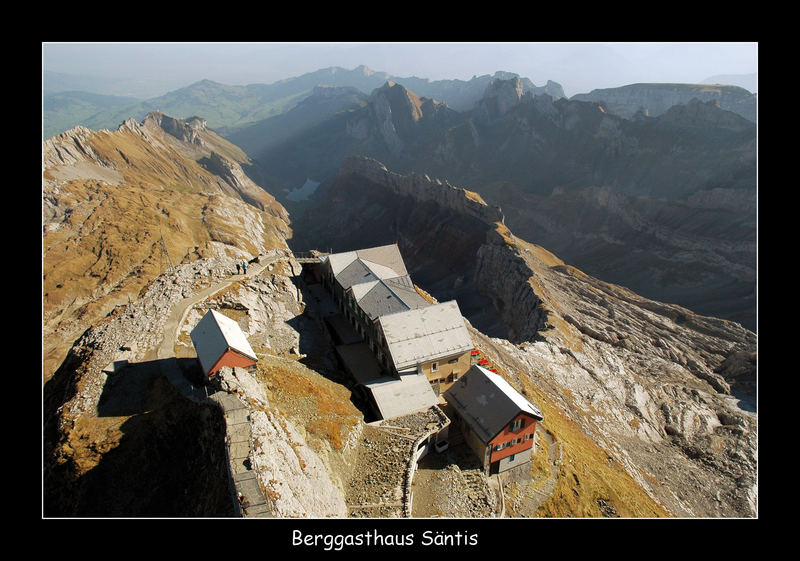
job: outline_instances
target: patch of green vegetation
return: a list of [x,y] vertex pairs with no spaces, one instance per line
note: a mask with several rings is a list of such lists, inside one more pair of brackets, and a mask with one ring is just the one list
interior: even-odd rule
[[113,98],[104,102],[76,96],[60,99],[54,98],[44,108],[44,139],[80,124],[95,130],[105,129],[116,130],[120,124],[131,118],[141,122],[147,113],[157,110],[173,118],[182,119],[198,116],[206,120],[209,129],[228,132],[287,111],[310,93],[310,89],[292,92],[272,92],[265,86],[229,86],[205,80],[158,97],[143,101],[131,103],[129,98]]
[[57,135],[78,125],[90,126],[93,116],[99,113],[114,108],[129,105],[136,102],[135,98],[105,95],[74,91],[49,94],[43,97],[43,139],[47,139]]

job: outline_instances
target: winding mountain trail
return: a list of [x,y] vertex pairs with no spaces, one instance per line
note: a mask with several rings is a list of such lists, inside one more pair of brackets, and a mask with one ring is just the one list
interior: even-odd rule
[[542,486],[537,489],[531,490],[532,496],[529,500],[528,505],[535,511],[546,501],[550,498],[555,488],[556,479],[558,471],[558,464],[560,461],[560,446],[556,443],[552,434],[540,424],[537,424],[536,430],[544,439],[548,445],[548,460],[550,467],[550,475]]
[[255,472],[251,469],[250,460],[252,449],[252,433],[249,408],[243,401],[234,395],[223,392],[209,392],[206,386],[196,387],[183,375],[174,351],[176,340],[190,309],[196,304],[215,294],[238,280],[256,277],[265,268],[284,256],[276,256],[251,267],[248,273],[232,275],[181,301],[173,307],[165,324],[161,343],[155,350],[151,350],[147,355],[157,360],[162,373],[180,394],[198,403],[202,403],[211,400],[218,404],[224,416],[227,429],[226,443],[231,496],[237,516],[252,517],[274,517],[273,508],[261,490]]
[[272,259],[253,265],[248,273],[232,275],[227,279],[217,283],[190,297],[184,299],[172,309],[164,328],[163,339],[152,358],[159,359],[165,359],[174,357],[174,347],[179,333],[188,313],[192,306],[225,288],[234,282],[246,278],[257,277],[265,267],[284,257],[277,256]]

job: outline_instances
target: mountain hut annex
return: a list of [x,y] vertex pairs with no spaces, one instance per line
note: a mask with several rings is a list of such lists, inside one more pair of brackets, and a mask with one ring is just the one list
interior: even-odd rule
[[213,378],[222,367],[248,367],[257,363],[256,355],[238,324],[232,319],[214,310],[208,310],[192,331],[190,337],[196,350],[199,361],[206,379]]
[[453,428],[459,427],[466,442],[478,458],[482,460],[484,469],[487,474],[503,473],[528,463],[535,449],[536,437],[536,424],[544,419],[538,407],[528,400],[500,376],[474,364],[466,374],[444,394],[453,420]]

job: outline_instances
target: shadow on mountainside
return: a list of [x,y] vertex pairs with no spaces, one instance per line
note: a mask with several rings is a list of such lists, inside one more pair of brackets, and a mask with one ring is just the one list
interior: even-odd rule
[[[98,404],[98,416],[83,416],[65,436],[74,452],[72,462],[53,463],[45,473],[43,512],[47,517],[183,517],[232,516],[234,512],[229,486],[225,438],[225,422],[221,411],[214,405],[200,405],[181,396],[161,373],[158,361],[129,364],[108,377]],[[180,365],[191,375],[196,367],[196,360],[184,359]]]
[[326,320],[337,310],[332,300],[323,287],[310,276],[304,268],[304,273],[297,277],[293,277],[292,281],[299,291],[305,306],[303,313],[285,322],[299,334],[297,351],[301,357],[299,362],[334,383],[346,387],[350,392],[350,403],[363,414],[365,419],[372,421],[375,414],[369,404],[357,389],[355,381],[348,372],[335,348],[341,342],[336,340],[336,334]]
[[176,359],[170,358],[134,363],[128,363],[118,370],[108,376],[97,406],[98,416],[103,417],[129,416],[144,413],[152,408],[151,402],[154,398],[150,389],[155,380],[161,376],[165,369],[163,365],[168,362],[175,361],[186,379],[196,387],[202,387],[202,370],[196,358],[182,358]]

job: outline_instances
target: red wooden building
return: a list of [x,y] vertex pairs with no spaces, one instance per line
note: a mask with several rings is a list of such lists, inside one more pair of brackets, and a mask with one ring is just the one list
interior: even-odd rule
[[257,363],[257,358],[246,337],[237,323],[232,319],[214,310],[209,310],[191,332],[190,336],[195,347],[204,375],[208,378],[213,377],[223,366],[234,367],[247,367]]
[[501,473],[529,462],[534,449],[536,423],[544,419],[539,408],[523,396],[498,374],[489,371],[478,365],[474,365],[443,395],[454,414],[454,424],[459,426],[467,444],[483,462],[484,470],[489,474]]

